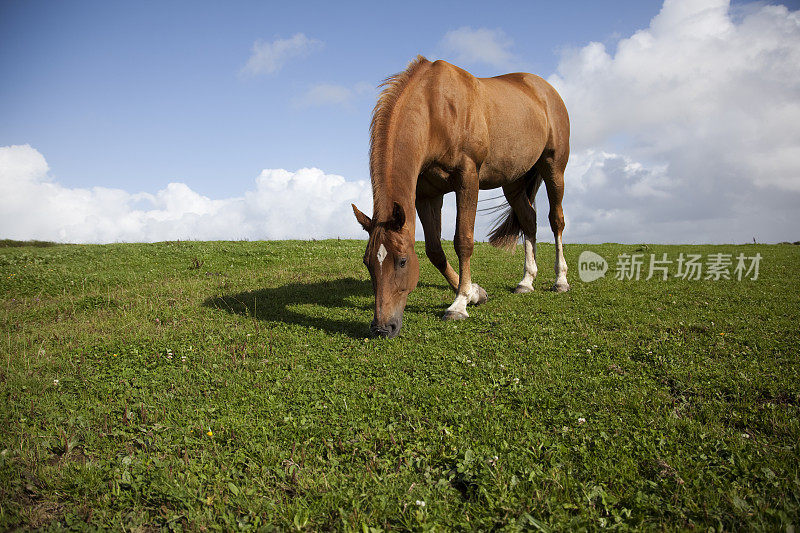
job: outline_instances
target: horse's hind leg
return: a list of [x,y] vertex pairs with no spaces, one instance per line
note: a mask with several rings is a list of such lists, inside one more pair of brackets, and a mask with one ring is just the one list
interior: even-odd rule
[[535,202],[535,197],[542,180],[534,170],[519,183],[515,185],[504,187],[504,193],[520,224],[524,235],[524,244],[525,258],[523,278],[513,291],[517,293],[528,293],[534,290],[533,283],[538,271],[536,260],[536,236],[537,226]]
[[550,207],[549,220],[555,239],[556,254],[554,267],[556,278],[552,290],[558,292],[564,292],[570,289],[567,279],[567,265],[564,258],[562,242],[562,233],[565,226],[562,204],[564,189],[564,171],[566,164],[566,156],[559,161],[550,154],[543,155],[537,163],[536,168],[540,172],[545,184]]

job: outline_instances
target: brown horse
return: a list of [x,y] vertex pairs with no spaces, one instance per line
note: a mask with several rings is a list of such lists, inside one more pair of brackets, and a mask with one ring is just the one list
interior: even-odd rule
[[[467,319],[466,304],[481,304],[487,300],[486,291],[472,281],[470,267],[479,189],[501,188],[509,205],[505,218],[496,225],[490,236],[490,244],[513,249],[521,233],[525,235],[525,275],[514,291],[520,293],[532,291],[537,269],[535,258],[536,213],[533,200],[542,180],[545,184],[550,206],[549,219],[556,246],[554,291],[569,290],[562,247],[564,220],[561,204],[564,186],[563,177],[569,154],[569,120],[565,105],[555,90],[542,78],[525,72],[480,79],[445,61],[431,62],[419,55],[404,71],[388,78],[373,113],[370,131],[370,170],[373,192],[373,215],[371,219],[353,206],[356,219],[369,234],[364,260],[370,274],[375,295],[375,310],[370,332],[388,338],[399,334],[408,294],[418,285],[419,265],[415,250],[415,206],[424,230],[426,255],[442,273],[456,293],[455,300],[445,313],[443,319]],[[457,212],[454,246],[459,262],[460,277],[450,266],[441,245],[441,210],[444,194],[455,191]]]

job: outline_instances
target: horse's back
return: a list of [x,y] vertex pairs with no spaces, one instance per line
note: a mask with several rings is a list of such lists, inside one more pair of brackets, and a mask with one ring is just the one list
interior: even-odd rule
[[468,115],[467,121],[475,120],[475,115],[484,115],[477,118],[485,119],[487,123],[509,124],[521,118],[528,122],[528,127],[517,131],[528,131],[546,128],[550,122],[565,122],[568,126],[568,118],[564,104],[557,92],[547,81],[536,75],[522,72],[506,74],[489,78],[478,78],[466,71],[443,60],[438,60],[432,63],[427,77],[426,96],[430,101],[430,109],[434,109],[435,118],[446,120],[451,123],[457,114],[461,119]]
[[435,147],[434,152],[446,160],[459,153],[480,155],[480,188],[494,188],[519,178],[530,170],[545,150],[568,153],[569,121],[563,102],[553,87],[541,77],[528,73],[514,73],[488,78],[477,78],[461,68],[441,60],[433,63],[426,76],[425,93],[433,131],[438,133],[430,140]]

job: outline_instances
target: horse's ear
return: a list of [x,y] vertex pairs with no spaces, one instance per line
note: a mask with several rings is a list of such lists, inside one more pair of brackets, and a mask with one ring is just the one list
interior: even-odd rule
[[406,219],[405,213],[403,208],[398,202],[394,202],[392,216],[389,222],[389,227],[391,230],[398,231],[404,226]]
[[351,204],[356,218],[365,231],[370,232],[372,225],[372,220],[358,209],[354,204]]

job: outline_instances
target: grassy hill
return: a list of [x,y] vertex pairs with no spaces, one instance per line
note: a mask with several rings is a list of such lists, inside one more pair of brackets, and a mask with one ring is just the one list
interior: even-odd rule
[[[395,340],[366,339],[373,304],[370,281],[361,262],[363,241],[193,242],[0,248],[0,528],[206,529],[419,530],[438,528],[567,530],[615,526],[625,529],[787,529],[800,514],[800,247],[785,245],[709,246],[567,245],[571,292],[551,294],[553,245],[540,244],[540,273],[533,295],[510,294],[521,275],[523,258],[477,244],[472,278],[488,290],[491,299],[459,324],[439,320],[453,296],[438,272],[424,260],[419,288],[410,296],[401,335]],[[680,253],[762,255],[758,280],[645,280],[650,253],[676,260]],[[593,250],[610,262],[606,277],[589,284],[579,281],[576,261],[583,250]],[[623,253],[644,253],[645,266],[641,280],[615,280],[615,259]]]

